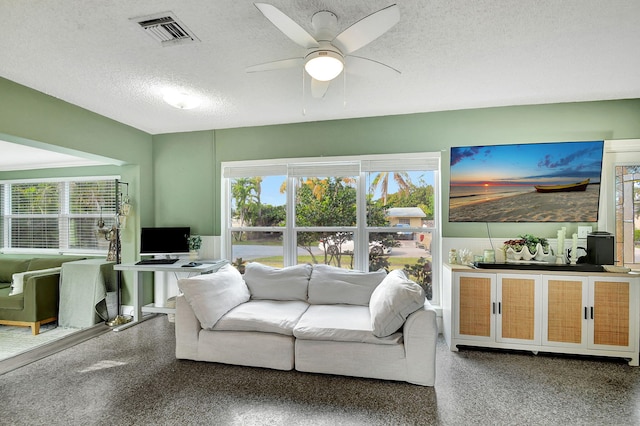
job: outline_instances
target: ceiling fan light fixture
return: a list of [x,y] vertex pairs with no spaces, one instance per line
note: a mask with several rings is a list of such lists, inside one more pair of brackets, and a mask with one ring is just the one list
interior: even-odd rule
[[344,70],[344,57],[338,53],[328,50],[321,50],[310,53],[305,59],[305,70],[313,79],[320,81],[330,81],[337,77]]
[[176,108],[181,109],[192,109],[198,107],[201,103],[200,99],[192,95],[182,92],[177,92],[171,91],[164,94],[163,98],[166,103]]

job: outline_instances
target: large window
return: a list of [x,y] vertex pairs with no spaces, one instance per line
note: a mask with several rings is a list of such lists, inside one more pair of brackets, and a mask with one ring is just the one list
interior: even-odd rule
[[115,220],[116,204],[115,177],[113,178],[92,178],[8,181],[0,182],[0,196],[2,200],[1,223],[3,250],[99,253],[106,253],[109,243],[98,231],[98,223],[101,219],[106,227],[111,227]]
[[437,272],[430,267],[438,261],[439,211],[439,152],[378,156],[363,156],[355,158],[290,159],[223,163],[224,200],[223,217],[223,255],[230,260],[255,261],[279,267],[303,263],[324,264],[355,270],[404,269],[418,282],[424,286],[430,300],[437,298],[438,290],[432,287]]

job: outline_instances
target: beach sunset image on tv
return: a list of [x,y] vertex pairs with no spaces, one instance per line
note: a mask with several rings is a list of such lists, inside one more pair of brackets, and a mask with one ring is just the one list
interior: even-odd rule
[[451,148],[450,173],[449,222],[596,222],[598,217],[600,182],[604,141],[566,142],[455,147]]

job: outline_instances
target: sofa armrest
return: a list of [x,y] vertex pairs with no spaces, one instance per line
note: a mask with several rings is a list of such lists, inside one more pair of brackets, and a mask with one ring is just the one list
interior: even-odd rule
[[24,304],[23,321],[33,322],[51,318],[58,316],[59,298],[59,288],[60,274],[59,269],[55,272],[48,272],[38,273],[38,271],[34,271],[25,276],[24,287]]
[[181,359],[188,359],[197,360],[198,344],[199,334],[202,327],[193,310],[187,301],[184,295],[180,293],[176,298],[175,330],[176,342],[176,358]]
[[403,327],[403,332],[407,366],[408,382],[426,386],[433,386],[435,383],[436,365],[436,347],[438,334],[438,330],[436,316],[436,310],[430,305],[429,301],[425,301],[424,306],[408,316]]

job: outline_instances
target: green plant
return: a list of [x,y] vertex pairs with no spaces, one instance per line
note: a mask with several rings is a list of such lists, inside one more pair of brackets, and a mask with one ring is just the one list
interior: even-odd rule
[[503,243],[505,251],[509,247],[518,252],[525,246],[528,248],[530,253],[535,253],[536,251],[537,244],[541,244],[544,252],[548,251],[549,247],[548,242],[546,238],[538,237],[534,236],[530,234],[525,234],[521,235],[518,235],[518,239],[512,240],[508,240]]
[[246,266],[246,260],[244,260],[240,257],[238,257],[232,262],[232,266],[233,266],[242,274],[244,274]]
[[193,235],[189,237],[189,248],[191,251],[195,251],[200,249],[202,244],[202,240],[201,236],[197,235]]
[[427,300],[431,300],[432,296],[432,265],[431,261],[421,256],[416,263],[412,265],[408,264],[405,264],[404,269],[405,273],[417,283],[422,286],[425,291]]
[[390,266],[389,257],[374,251],[370,251],[369,256],[369,271],[376,271],[381,269],[385,269],[388,273]]

